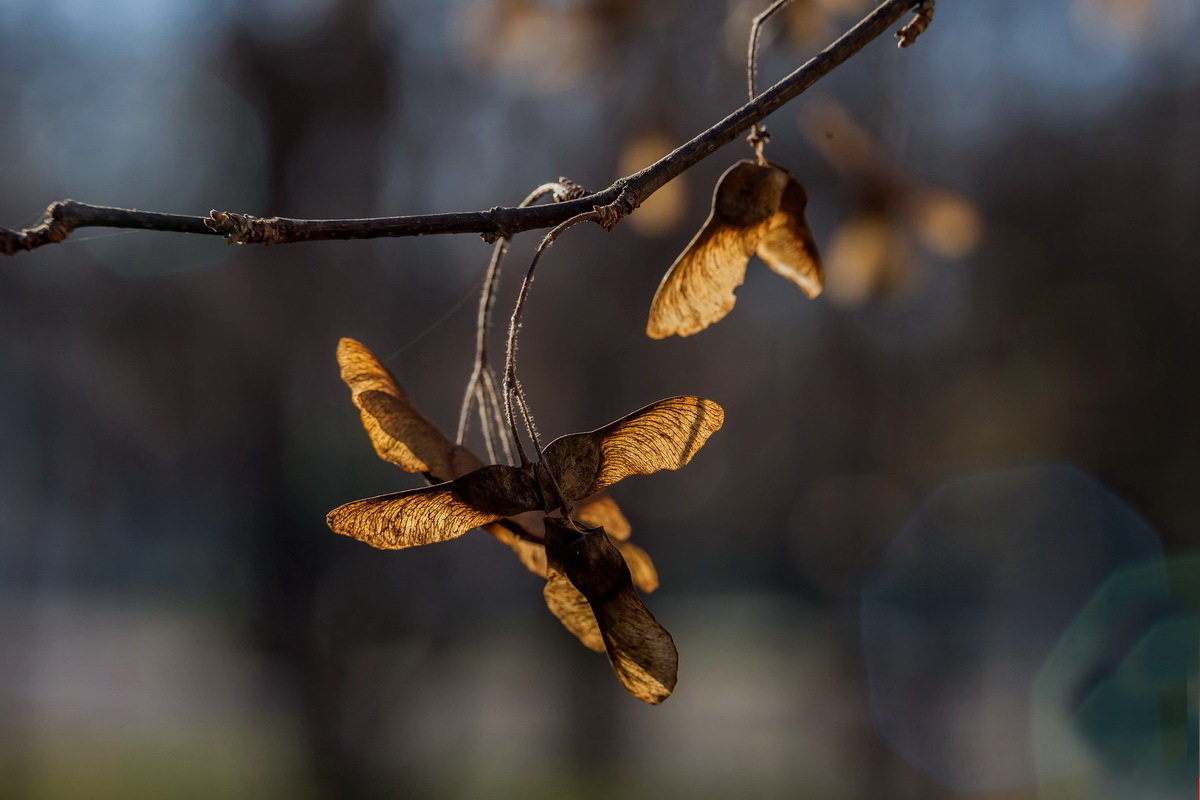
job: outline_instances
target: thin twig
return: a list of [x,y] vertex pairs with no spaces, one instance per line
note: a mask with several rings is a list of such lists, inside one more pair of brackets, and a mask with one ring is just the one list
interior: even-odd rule
[[483,393],[492,416],[491,428],[498,433],[500,449],[504,456],[504,463],[511,464],[514,459],[514,451],[509,432],[504,423],[503,406],[500,397],[500,392],[494,370],[488,369],[485,373],[482,385]]
[[[792,0],[775,0],[771,5],[754,17],[751,24],[748,47],[747,61],[748,99],[752,102],[757,95],[756,81],[757,67],[757,50],[762,25],[772,16]],[[752,125],[748,140],[755,152],[759,164],[765,164],[764,147],[769,135],[765,127],[756,122]]]
[[208,218],[155,213],[91,205],[68,200],[52,203],[40,225],[17,231],[0,227],[0,252],[11,254],[64,240],[75,229],[85,227],[113,227],[221,235],[234,244],[281,244],[307,241],[357,239],[457,233],[480,233],[491,241],[531,229],[548,228],[598,207],[610,207],[618,218],[631,212],[662,186],[730,142],[804,91],[890,28],[912,8],[929,0],[886,0],[838,40],[757,97],[645,169],[622,178],[604,190],[562,203],[521,208],[496,208],[480,211],[362,219],[310,220],[274,217],[266,219],[215,210]]
[[[468,432],[471,411],[475,403],[479,404],[479,416],[482,435],[492,463],[497,463],[497,453],[502,449],[510,461],[513,456],[503,424],[492,430],[492,419],[503,419],[495,394],[495,374],[489,362],[487,340],[500,272],[501,262],[507,251],[508,237],[500,237],[495,243],[483,285],[477,316],[476,335],[476,348],[472,374],[468,382],[461,407],[456,439],[462,445]],[[556,202],[584,195],[586,191],[568,178],[560,177],[558,181],[545,183],[537,187],[522,200],[518,208],[528,207],[548,195],[553,195]],[[489,392],[481,388],[481,382],[487,383]]]
[[510,323],[506,346],[504,374],[502,384],[505,418],[514,438],[522,466],[527,466],[530,462],[524,450],[513,407],[514,399],[518,405],[528,434],[537,453],[541,450],[539,438],[523,391],[517,378],[516,372],[518,335],[525,303],[535,275],[535,271],[541,256],[561,234],[574,225],[587,221],[596,221],[604,223],[604,213],[598,208],[574,216],[556,226],[547,233],[536,249],[527,273],[520,286]]
[[[467,433],[472,403],[476,396],[476,390],[484,372],[488,366],[487,339],[491,308],[494,302],[495,291],[499,276],[501,261],[506,251],[509,240],[501,237],[494,245],[484,282],[477,315],[475,356],[472,373],[468,381],[461,407],[456,439],[459,444],[463,443]],[[488,425],[484,424],[484,434],[486,439]]]

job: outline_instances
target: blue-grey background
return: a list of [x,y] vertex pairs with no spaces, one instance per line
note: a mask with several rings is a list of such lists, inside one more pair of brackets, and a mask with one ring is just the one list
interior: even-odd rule
[[[471,359],[474,298],[490,249],[473,236],[234,248],[216,238],[93,229],[0,266],[0,797],[27,798],[244,797],[1147,798],[1189,796],[1196,782],[1195,586],[1200,585],[1200,315],[1200,54],[1195,0],[942,0],[932,29],[906,52],[882,39],[770,119],[769,155],[808,184],[811,222],[829,263],[829,291],[812,303],[756,261],[727,320],[690,339],[652,342],[641,331],[656,282],[703,219],[716,175],[750,151],[740,142],[707,159],[614,232],[576,228],[544,257],[523,333],[523,379],[545,436],[592,428],[660,397],[692,392],[724,404],[728,423],[686,470],[627,481],[614,491],[664,581],[648,601],[681,650],[679,689],[661,709],[628,698],[601,657],[579,648],[542,607],[539,584],[500,545],[478,532],[441,546],[385,553],[328,532],[323,513],[346,500],[417,484],[373,456],[332,360],[338,336],[358,337],[385,359],[427,415],[452,430]],[[592,189],[639,168],[743,103],[745,31],[762,3],[619,0],[267,0],[256,2],[5,0],[0,14],[0,225],[29,225],[56,198],[203,215],[211,208],[300,217],[345,217],[476,209],[517,202],[533,186],[563,174]],[[794,68],[867,10],[861,0],[798,0],[765,40],[763,84]],[[515,241],[498,315],[503,320],[537,234]]]

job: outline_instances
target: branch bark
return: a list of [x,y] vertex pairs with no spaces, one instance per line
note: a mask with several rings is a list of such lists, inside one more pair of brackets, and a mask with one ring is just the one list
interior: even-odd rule
[[[754,99],[645,169],[619,179],[606,189],[567,202],[522,208],[498,207],[483,211],[356,219],[307,220],[278,217],[260,218],[231,212],[213,211],[207,218],[92,205],[71,200],[57,201],[48,207],[40,224],[20,231],[0,227],[0,251],[8,255],[64,240],[73,230],[86,227],[126,228],[224,236],[232,244],[279,244],[299,242],[479,232],[489,241],[528,230],[552,227],[579,215],[597,210],[597,220],[609,228],[666,184],[795,98],[886,31],[913,8],[933,6],[926,0],[886,0],[827,48]],[[910,44],[915,35],[901,40],[902,45]]]

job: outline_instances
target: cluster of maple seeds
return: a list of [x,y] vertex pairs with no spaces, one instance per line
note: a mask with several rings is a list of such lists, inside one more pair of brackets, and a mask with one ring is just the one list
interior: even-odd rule
[[[378,456],[408,471],[421,474],[430,485],[348,503],[328,513],[329,528],[379,548],[398,549],[449,540],[480,527],[508,546],[531,572],[545,579],[544,598],[549,609],[587,648],[606,653],[616,674],[629,693],[648,703],[662,703],[675,688],[678,657],[672,638],[647,609],[636,589],[652,593],[658,586],[658,575],[648,553],[629,542],[630,525],[606,489],[626,477],[682,468],[723,424],[724,410],[714,401],[687,395],[660,400],[600,428],[563,436],[542,447],[516,373],[516,342],[523,305],[540,254],[572,220],[551,232],[539,247],[521,289],[511,321],[502,383],[488,362],[487,331],[506,238],[497,240],[480,300],[475,366],[467,387],[455,442],[419,413],[387,368],[360,342],[343,338],[337,351],[341,372]],[[756,125],[750,139],[758,160],[737,162],[718,179],[707,221],[666,273],[653,299],[646,331],[651,338],[692,335],[723,318],[735,304],[735,293],[754,254],[813,298],[823,291],[823,266],[805,217],[807,194],[798,180],[762,155],[767,131]],[[490,460],[519,454],[519,466],[484,462],[463,445],[472,411],[476,409]],[[520,205],[528,205],[549,194],[557,202],[579,194],[579,186],[562,179],[534,190]],[[753,23],[750,52],[750,94],[754,95],[753,65],[758,25],[784,3],[778,0]],[[521,416],[536,459],[526,457],[517,418]]]
[[547,580],[543,595],[550,610],[586,647],[607,653],[618,677],[632,694],[648,703],[661,703],[674,689],[678,656],[672,639],[643,604],[634,586],[649,592],[658,587],[657,573],[647,553],[628,542],[631,527],[605,489],[627,476],[683,467],[723,423],[723,410],[714,402],[691,396],[661,400],[594,431],[563,436],[544,447],[537,462],[521,466],[485,465],[471,450],[453,442],[418,412],[386,367],[362,343],[344,338],[337,349],[342,372],[378,456],[406,470],[421,474],[433,485],[348,503],[328,513],[329,528],[381,548],[396,549],[449,540],[479,526],[511,548],[528,570]]
[[[418,411],[387,368],[360,342],[343,338],[337,351],[341,372],[378,456],[408,471],[422,474],[431,485],[348,503],[328,513],[330,529],[380,548],[399,549],[453,539],[480,527],[511,548],[528,570],[545,579],[544,597],[549,609],[586,647],[606,654],[626,690],[647,703],[662,703],[675,687],[678,657],[672,638],[643,604],[636,588],[652,593],[659,578],[648,553],[629,542],[630,525],[606,489],[626,477],[682,468],[723,424],[724,410],[713,401],[687,395],[660,400],[596,430],[562,436],[542,448],[536,461],[522,460],[521,465],[487,464],[462,444],[451,440]],[[725,173],[717,184],[708,221],[667,273],[653,301],[648,330],[650,336],[691,335],[723,317],[734,304],[733,289],[741,283],[750,257],[755,253],[814,297],[821,289],[821,263],[803,215],[807,197],[798,181],[776,165],[740,162]],[[493,374],[482,349],[463,410],[478,402],[490,452],[496,431],[487,424],[489,394],[478,392],[479,376]],[[486,334],[495,275],[490,272],[481,305],[480,330]]]

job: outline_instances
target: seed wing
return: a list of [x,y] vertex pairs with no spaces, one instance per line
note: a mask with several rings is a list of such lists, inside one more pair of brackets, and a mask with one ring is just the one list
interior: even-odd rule
[[563,571],[561,565],[548,558],[547,581],[543,590],[544,599],[548,608],[567,630],[577,637],[583,645],[596,652],[606,652],[605,643],[591,606],[588,601],[571,582]]
[[611,485],[629,475],[649,474],[662,470],[676,470],[685,466],[713,434],[723,426],[724,409],[714,401],[692,396],[679,396],[658,401],[643,408],[594,432],[598,438],[601,457],[596,483],[597,490]]
[[378,455],[383,459],[411,472],[428,473],[441,480],[448,480],[481,465],[469,452],[449,441],[439,429],[420,414],[390,372],[369,349],[354,339],[344,338],[339,343],[337,355],[343,381],[350,387],[353,401],[359,409],[362,422]]
[[713,401],[693,396],[679,396],[658,401],[595,431],[564,436],[550,443],[543,452],[543,459],[559,477],[559,484],[568,500],[582,499],[610,486],[630,475],[650,474],[662,470],[676,470],[686,465],[713,433],[720,429],[724,420],[723,408]]
[[780,168],[742,161],[735,164],[722,175],[714,190],[711,212],[703,226],[666,273],[652,301],[646,332],[652,338],[664,338],[671,335],[687,336],[698,332],[724,317],[736,303],[734,291],[744,280],[746,266],[779,207],[788,175]]
[[771,218],[765,234],[759,242],[755,253],[774,271],[792,281],[804,291],[808,297],[814,298],[822,292],[824,284],[823,265],[813,236],[805,218],[807,195],[801,183],[789,175],[787,184],[783,192],[779,209]]
[[577,504],[572,512],[572,516],[589,528],[602,527],[614,539],[622,541],[629,539],[632,533],[631,526],[616,502],[607,491],[600,491]]
[[557,570],[583,595],[594,614],[602,642],[617,676],[629,692],[646,703],[662,703],[672,692],[676,682],[677,652],[671,637],[647,609],[634,588],[629,570],[611,539],[600,530],[584,534],[569,527],[560,519],[551,517],[546,519],[546,545],[552,571]]
[[542,454],[542,462],[555,478],[559,490],[567,501],[576,501],[589,497],[630,475],[649,474],[662,470],[676,470],[686,465],[712,434],[723,425],[724,410],[714,401],[692,396],[679,396],[658,401],[594,431],[563,436],[547,445]]
[[748,231],[710,219],[668,270],[659,286],[652,301],[646,332],[651,338],[660,339],[673,335],[688,336],[697,333],[727,315],[736,303],[734,290],[743,283],[747,265],[761,235],[757,227]]
[[511,515],[537,508],[537,491],[527,473],[513,467],[494,465],[482,468],[453,481],[348,503],[330,512],[326,520],[334,532],[353,537],[379,548],[399,549],[453,539],[472,529]]
[[614,541],[615,545],[625,561],[635,585],[642,591],[648,593],[654,592],[660,585],[657,570],[649,554],[643,549],[627,541]]

